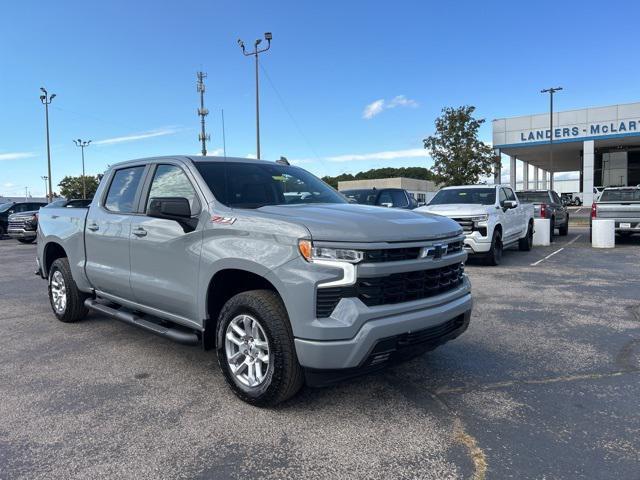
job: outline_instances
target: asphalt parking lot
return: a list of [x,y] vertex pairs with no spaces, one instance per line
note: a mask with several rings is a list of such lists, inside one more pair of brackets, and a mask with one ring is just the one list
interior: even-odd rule
[[471,261],[466,269],[473,283],[475,306],[470,328],[463,336],[412,362],[330,388],[306,389],[289,403],[271,411],[245,405],[227,389],[212,352],[178,345],[94,313],[80,324],[62,324],[52,316],[46,294],[46,283],[33,275],[35,246],[0,240],[0,479],[78,478],[412,478],[429,479],[478,478],[559,479],[640,478],[640,236],[620,242],[614,250],[591,250],[587,230],[572,229],[569,236],[531,252],[507,251],[500,267],[486,267]]

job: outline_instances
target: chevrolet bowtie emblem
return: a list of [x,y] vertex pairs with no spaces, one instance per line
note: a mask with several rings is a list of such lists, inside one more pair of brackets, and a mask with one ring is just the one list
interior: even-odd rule
[[429,247],[425,247],[422,251],[421,258],[428,258],[439,259],[443,257],[447,253],[448,249],[448,244],[437,244]]

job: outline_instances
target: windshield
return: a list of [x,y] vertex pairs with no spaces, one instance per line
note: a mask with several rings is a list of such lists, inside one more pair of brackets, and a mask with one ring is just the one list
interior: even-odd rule
[[321,203],[347,203],[345,198],[322,181],[308,172],[298,167],[267,163],[205,162],[195,162],[196,167],[218,201],[229,207],[253,209],[268,205],[314,204]]
[[347,190],[340,192],[348,198],[355,200],[357,203],[362,204],[372,205],[375,203],[376,195],[376,191],[372,189],[360,189],[356,190]]
[[13,202],[8,202],[10,203],[5,203],[0,205],[0,212],[4,212],[8,210],[13,206]]
[[429,205],[456,204],[470,204],[491,205],[495,204],[495,188],[456,188],[452,189],[440,190],[429,203]]
[[520,201],[524,203],[550,203],[549,193],[545,192],[517,192],[517,195]]
[[640,201],[640,188],[633,189],[627,189],[611,190],[605,189],[602,194],[600,198],[600,202],[631,202]]

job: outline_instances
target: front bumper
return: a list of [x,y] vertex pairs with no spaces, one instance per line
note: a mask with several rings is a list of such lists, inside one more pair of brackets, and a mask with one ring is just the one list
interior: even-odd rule
[[10,229],[7,231],[7,235],[15,239],[31,239],[36,237],[36,231],[34,230],[16,229]]
[[[430,339],[436,346],[462,333],[468,324],[472,308],[469,280],[465,278],[464,293],[452,299],[450,295],[442,295],[450,300],[439,303],[434,302],[435,298],[429,299],[429,302],[418,301],[395,305],[367,308],[360,302],[373,318],[365,322],[355,335],[351,339],[326,341],[295,338],[295,345],[299,362],[305,369],[320,370],[336,370],[366,367],[375,348],[381,341],[398,336],[440,327],[450,321],[459,317],[463,317],[463,327],[455,329],[455,335],[450,331],[443,332],[443,334]],[[353,305],[345,307],[353,308]]]
[[476,231],[465,234],[464,246],[466,251],[471,254],[476,253],[486,253],[490,251],[491,247],[491,239],[487,236],[482,236],[479,231]]

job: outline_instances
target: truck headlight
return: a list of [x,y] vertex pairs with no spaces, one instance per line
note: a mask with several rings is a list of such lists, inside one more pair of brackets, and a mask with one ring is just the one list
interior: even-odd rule
[[320,247],[314,247],[311,241],[307,240],[299,240],[298,244],[300,253],[307,261],[312,262],[318,260],[326,260],[353,263],[353,264],[358,263],[363,260],[364,255],[362,251],[347,249]]
[[486,214],[482,215],[479,215],[471,217],[470,220],[476,222],[480,222],[487,221],[488,219],[488,215]]

